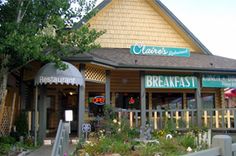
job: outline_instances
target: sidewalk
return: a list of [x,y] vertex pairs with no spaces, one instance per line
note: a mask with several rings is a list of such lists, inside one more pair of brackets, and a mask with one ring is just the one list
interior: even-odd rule
[[[30,155],[27,156],[51,156],[51,154],[53,146],[49,145],[44,145],[42,146],[38,149],[37,149],[34,151],[28,154]],[[71,145],[70,143],[69,148],[69,153],[73,151],[75,149],[75,145]]]

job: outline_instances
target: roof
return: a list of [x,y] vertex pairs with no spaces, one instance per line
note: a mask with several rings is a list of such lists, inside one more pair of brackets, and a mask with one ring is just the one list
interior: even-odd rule
[[99,63],[97,64],[106,65],[114,68],[125,69],[129,68],[139,70],[156,70],[175,71],[198,72],[207,72],[224,73],[228,72],[229,73],[236,74],[236,62],[235,60],[223,57],[211,55],[207,55],[195,53],[191,53],[191,56],[188,58],[184,57],[164,56],[158,56],[138,55],[134,55],[130,54],[130,49],[126,48],[101,48],[99,49],[95,49],[92,51],[87,53],[79,54],[75,56],[65,59],[69,61],[90,62]]
[[[179,29],[184,32],[191,41],[196,44],[196,46],[200,48],[203,52],[203,53],[208,55],[212,55],[212,54],[194,35],[177,17],[159,0],[153,0],[155,4],[170,20],[176,24]],[[111,0],[103,0],[95,9],[96,11],[100,11],[113,1]],[[89,19],[85,18],[78,23],[73,26],[73,28],[79,28],[84,23],[88,22]]]

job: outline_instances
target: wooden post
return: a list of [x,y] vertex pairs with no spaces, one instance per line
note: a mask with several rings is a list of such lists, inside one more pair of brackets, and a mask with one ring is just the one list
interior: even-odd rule
[[148,96],[149,94],[148,98],[149,98],[148,102],[149,100],[149,123],[152,123],[153,120],[152,119],[153,114],[152,113],[152,92],[149,92]]
[[115,96],[115,92],[113,92],[111,93],[112,97],[112,103],[111,101],[112,107],[116,108],[115,107],[115,103],[116,97]]
[[105,91],[105,100],[106,104],[111,104],[110,101],[110,79],[111,71],[107,70],[106,71],[106,76]]
[[129,113],[130,117],[130,126],[132,129],[133,125],[133,112],[131,112]]
[[197,87],[195,95],[196,96],[197,110],[197,121],[198,127],[202,127],[202,118],[201,120],[202,114],[202,109],[201,94],[201,79],[199,74],[197,77]]
[[47,119],[46,106],[46,87],[47,86],[44,85],[40,86],[40,91],[39,106],[39,141],[43,143],[44,138],[45,140],[46,134],[46,123]]
[[84,85],[79,86],[79,98],[78,103],[79,101],[78,106],[78,137],[81,138],[83,137],[82,130],[82,125],[84,122],[85,105],[85,64],[80,64],[80,72],[82,76],[84,81],[83,83]]
[[14,114],[15,110],[16,98],[16,93],[14,92],[12,104],[11,110],[10,123],[9,128],[9,132],[10,134],[13,122],[14,115],[15,113]]
[[187,109],[187,99],[185,91],[183,94],[183,109]]
[[141,103],[141,130],[140,137],[143,138],[144,138],[144,131],[146,124],[146,98],[145,83],[145,74],[142,70],[140,73],[141,88],[140,97],[141,101],[140,99]]
[[217,109],[215,112],[215,116],[216,128],[219,128],[219,115]]
[[231,128],[230,115],[230,110],[227,110],[227,128]]
[[186,128],[189,128],[189,111],[186,111],[186,124],[187,122]]
[[207,126],[207,111],[205,109],[204,114],[204,125]]
[[154,114],[154,128],[156,131],[157,127],[157,111],[155,111]]
[[34,145],[37,146],[37,137],[38,123],[38,118],[37,114],[38,108],[38,86],[36,86],[35,91],[35,106],[34,119],[35,119],[34,124]]

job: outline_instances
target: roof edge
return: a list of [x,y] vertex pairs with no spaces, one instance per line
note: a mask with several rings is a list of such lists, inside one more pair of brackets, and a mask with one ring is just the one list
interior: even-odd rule
[[187,34],[193,42],[197,44],[197,45],[204,53],[209,55],[213,55],[200,41],[184,24],[166,7],[160,0],[154,0],[155,4],[159,6],[166,15],[176,23],[179,28]]
[[[101,2],[98,6],[93,9],[93,10],[97,10],[98,12],[102,10],[104,8],[111,2],[113,1],[111,0],[105,0]],[[79,28],[85,23],[86,23],[91,19],[88,19],[84,17],[84,18],[81,19],[78,23],[74,24],[72,28],[74,29]]]

